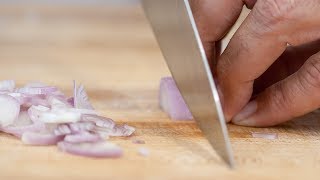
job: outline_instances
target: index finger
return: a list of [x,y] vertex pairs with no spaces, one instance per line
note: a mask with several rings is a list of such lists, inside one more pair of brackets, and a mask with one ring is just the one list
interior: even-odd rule
[[213,67],[214,62],[213,61],[218,54],[216,51],[217,41],[221,40],[225,34],[231,27],[237,19],[241,12],[243,5],[243,0],[225,0],[221,1],[211,0],[191,0],[190,2],[194,17],[199,31],[203,46],[204,46],[207,57],[209,60],[210,67]]
[[[235,34],[217,64],[216,71],[219,91],[222,92],[222,100],[226,119],[230,120],[235,114],[241,110],[251,97],[254,80],[264,73],[268,68],[285,50],[288,42],[298,45],[315,37],[306,37],[295,35],[295,32],[300,31],[306,34],[303,30],[303,24],[308,17],[293,19],[297,17],[294,13],[304,11],[311,8],[302,6],[315,6],[311,3],[307,3],[303,1],[265,0],[261,0],[256,3],[253,9],[246,19]],[[310,29],[312,27],[306,26]]]

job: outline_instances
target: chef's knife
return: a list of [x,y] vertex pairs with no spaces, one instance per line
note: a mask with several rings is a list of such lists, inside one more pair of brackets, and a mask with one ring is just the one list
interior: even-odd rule
[[173,77],[185,101],[198,125],[210,143],[219,155],[233,168],[234,162],[231,148],[226,126],[225,120],[217,91],[212,75],[193,16],[188,0],[142,0],[145,13],[150,23],[164,57],[167,63]]

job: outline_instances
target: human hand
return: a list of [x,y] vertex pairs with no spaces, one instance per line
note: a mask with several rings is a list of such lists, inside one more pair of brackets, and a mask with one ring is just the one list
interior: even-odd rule
[[253,8],[249,15],[234,35],[226,49],[217,62],[211,62],[223,105],[226,119],[236,124],[250,126],[265,126],[274,125],[304,114],[320,107],[320,53],[316,53],[320,50],[320,41],[316,41],[320,38],[320,0],[257,0],[243,0],[227,0],[221,1],[213,0],[193,1],[191,4],[200,34],[209,59],[213,59],[215,42],[219,41],[234,23],[241,11],[243,4]]

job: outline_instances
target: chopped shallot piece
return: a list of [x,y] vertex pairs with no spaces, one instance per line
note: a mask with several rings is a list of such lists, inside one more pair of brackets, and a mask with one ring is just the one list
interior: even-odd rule
[[48,86],[45,86],[41,87],[28,87],[18,88],[16,91],[16,92],[21,93],[34,95],[45,94],[49,94],[58,90],[56,87]]
[[103,117],[102,116],[94,115],[84,114],[83,116],[82,114],[81,121],[88,122],[86,121],[91,122],[92,122],[96,124],[96,126],[106,128],[112,129],[114,128],[116,124],[115,123],[112,119]]
[[251,135],[252,133],[252,137],[257,138],[269,139],[270,140],[278,139],[278,134],[276,133],[270,133],[256,132],[252,132]]
[[[37,121],[40,121],[46,123],[64,123],[75,122],[80,121],[81,115],[84,114],[95,114],[97,113],[93,110],[86,109],[66,108],[67,107],[59,108],[54,108],[47,110],[43,110],[39,109],[39,106],[37,107],[32,106],[29,110],[30,116],[34,117]],[[32,115],[36,113],[38,115],[34,116]]]
[[149,149],[142,147],[138,149],[138,153],[142,156],[149,156],[150,152]]
[[54,128],[54,134],[59,135],[75,134],[80,132],[87,131],[93,131],[95,127],[94,123],[90,122],[77,122],[75,123],[59,124],[55,130]]
[[44,87],[49,86],[41,82],[39,82],[33,81],[35,82],[30,82],[24,85],[26,86],[23,87]]
[[136,129],[128,125],[124,124],[125,125],[117,125],[112,129],[105,128],[101,127],[96,127],[95,132],[99,133],[102,136],[115,136],[113,137],[120,136],[131,136],[134,132],[135,130]]
[[66,152],[77,155],[84,156],[101,158],[102,157],[116,158],[122,156],[123,154],[123,150],[118,146],[112,143],[108,142],[104,142],[86,143],[71,143],[63,141],[62,141],[58,143],[58,147],[61,151]]
[[132,143],[137,144],[145,144],[145,141],[140,139],[134,139],[133,138]]
[[67,99],[67,101],[73,108],[74,106],[74,99],[75,98],[71,97]]
[[189,120],[193,119],[193,117],[186,104],[180,92],[175,83],[174,79],[170,77],[163,77],[160,82],[159,99],[160,107],[169,115],[171,119],[176,120]]
[[81,83],[77,88],[76,81],[74,81],[74,104],[75,108],[86,109],[93,109],[93,108],[90,102],[89,101],[88,96],[85,90],[83,85]]
[[84,132],[80,132],[76,134],[70,134],[65,136],[64,141],[72,143],[78,143],[89,142],[93,142],[102,141],[103,140],[101,136],[99,134],[89,133],[91,132],[82,131]]
[[114,127],[115,131],[113,134],[109,135],[111,136],[130,136],[134,133],[135,129],[134,127],[133,129],[133,127],[126,124],[122,125],[116,125],[115,129]]
[[20,109],[20,103],[14,98],[8,95],[2,94],[0,94],[0,127],[4,127],[9,125],[13,123],[16,118],[18,117]]
[[24,144],[33,145],[53,145],[58,143],[58,142],[63,140],[64,136],[58,136],[51,133],[32,132],[25,132],[24,134],[23,132],[21,139]]
[[1,128],[1,131],[11,134],[12,134],[18,137],[21,137],[23,133],[28,132],[37,132],[41,131],[45,129],[45,124],[44,124],[41,122],[33,122],[26,111],[21,111],[17,119],[11,125],[4,127]]
[[7,91],[12,92],[14,90],[15,86],[15,81],[11,80],[3,80],[5,81],[0,81],[0,91]]

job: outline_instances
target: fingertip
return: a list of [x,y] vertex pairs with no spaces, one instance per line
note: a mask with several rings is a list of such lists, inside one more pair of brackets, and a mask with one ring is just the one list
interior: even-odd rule
[[257,103],[254,99],[253,101],[249,102],[239,113],[232,118],[232,122],[236,124],[236,123],[240,123],[242,121],[247,121],[248,116],[249,117],[257,111],[258,105],[257,107]]

